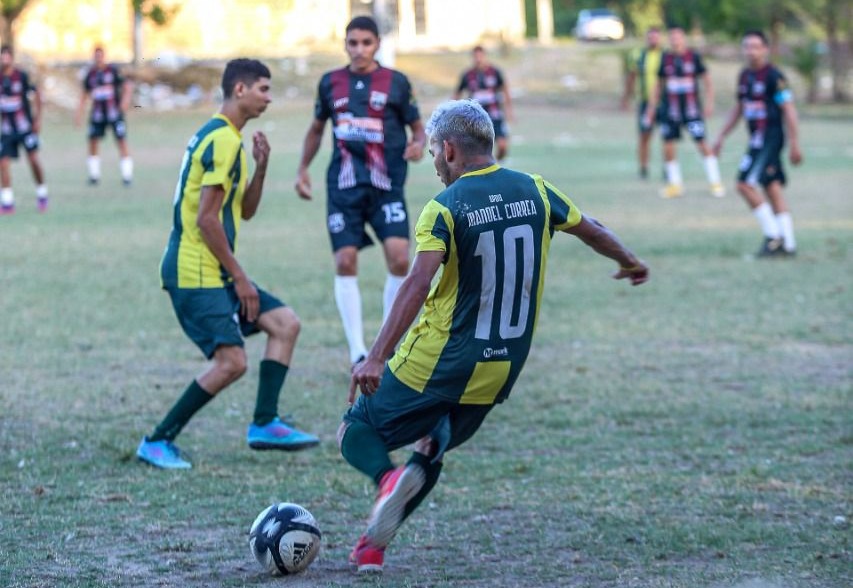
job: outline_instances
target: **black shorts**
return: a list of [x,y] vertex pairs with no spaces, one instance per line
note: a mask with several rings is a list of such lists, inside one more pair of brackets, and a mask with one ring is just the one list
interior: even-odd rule
[[655,111],[653,116],[648,126],[645,122],[645,113],[648,106],[648,101],[641,101],[638,107],[638,130],[641,134],[650,133],[658,121],[660,115],[658,110]]
[[2,135],[0,138],[0,158],[6,158],[17,159],[19,155],[19,145],[22,145],[28,154],[39,149],[39,139],[38,134],[31,132],[24,134],[15,133]]
[[113,121],[90,121],[88,136],[91,139],[100,139],[105,137],[107,126],[111,128],[116,139],[124,139],[127,135],[127,128],[123,117]]
[[661,131],[661,135],[664,141],[673,141],[681,139],[681,128],[684,126],[695,141],[704,141],[706,130],[704,120],[699,118],[680,120],[676,120],[666,117],[662,117],[659,121]]
[[784,137],[773,135],[764,138],[763,145],[759,148],[750,148],[744,155],[739,166],[738,180],[749,185],[765,187],[778,180],[783,186],[787,182],[782,163],[782,151],[784,144]]
[[386,367],[379,388],[372,396],[361,395],[343,417],[344,422],[361,422],[367,424],[378,433],[389,452],[414,442],[428,435],[435,440],[439,448],[436,461],[446,452],[464,443],[474,435],[494,405],[460,404],[419,392],[405,385]]
[[491,118],[493,126],[496,139],[508,137],[508,125],[504,119],[499,119]]
[[409,239],[409,221],[402,188],[395,188],[390,191],[381,190],[371,186],[358,186],[342,190],[329,188],[328,192],[327,207],[327,226],[333,251],[348,246],[354,246],[360,249],[372,245],[372,240],[366,231],[367,223],[371,226],[376,236],[382,241],[389,237],[398,237]]
[[[179,322],[186,335],[199,347],[207,359],[212,358],[217,348],[224,345],[243,347],[243,338],[259,332],[258,323],[246,321],[240,313],[240,303],[233,285],[229,285],[222,288],[167,288],[175,312]],[[256,286],[259,297],[259,316],[284,305],[280,300]]]

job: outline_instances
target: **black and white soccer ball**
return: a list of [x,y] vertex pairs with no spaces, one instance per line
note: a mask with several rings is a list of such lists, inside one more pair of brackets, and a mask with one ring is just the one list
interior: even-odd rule
[[283,502],[269,506],[257,516],[250,529],[249,544],[253,555],[263,568],[273,575],[284,575],[297,573],[306,569],[316,557],[320,551],[321,533],[315,519],[309,511],[300,505]]

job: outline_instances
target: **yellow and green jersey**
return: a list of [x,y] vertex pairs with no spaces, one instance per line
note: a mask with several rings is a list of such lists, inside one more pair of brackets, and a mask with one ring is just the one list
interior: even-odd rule
[[485,405],[503,401],[508,395],[528,356],[536,323],[545,274],[547,254],[554,231],[572,227],[581,221],[581,213],[568,198],[540,177],[493,166],[464,175],[426,205],[419,218],[416,229],[417,252],[436,251],[444,253],[442,276],[429,292],[420,321],[411,330],[389,363],[390,370],[406,385],[420,392],[463,404]]
[[637,78],[637,95],[639,100],[644,103],[649,101],[651,93],[657,83],[662,55],[662,49],[651,49],[647,47],[642,49],[635,50],[632,54],[630,61],[630,71],[636,72]]
[[206,186],[223,186],[225,197],[219,214],[231,251],[235,251],[242,210],[242,203],[247,181],[247,163],[240,132],[225,115],[217,114],[200,129],[189,141],[182,163],[174,199],[172,231],[161,264],[161,284],[163,288],[222,288],[231,278],[205,243],[196,222],[202,188]]

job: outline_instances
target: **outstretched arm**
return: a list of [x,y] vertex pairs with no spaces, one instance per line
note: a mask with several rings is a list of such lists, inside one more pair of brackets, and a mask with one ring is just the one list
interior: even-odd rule
[[649,276],[649,268],[620,242],[616,235],[600,223],[596,219],[583,215],[581,222],[572,227],[565,229],[566,233],[576,236],[587,245],[601,255],[612,259],[618,263],[621,268],[613,275],[614,279],[630,278],[632,285],[639,285],[647,281]]
[[308,200],[312,199],[311,188],[311,181],[309,171],[309,167],[320,147],[326,122],[320,119],[314,119],[309,127],[304,139],[302,153],[297,173],[297,178],[294,186],[298,195],[302,198]]
[[621,107],[624,111],[628,109],[631,99],[634,94],[635,83],[637,76],[637,70],[631,69],[627,74],[625,80],[625,88],[621,103]]
[[360,388],[363,394],[372,395],[378,387],[386,361],[393,351],[395,346],[412,323],[425,302],[430,289],[432,280],[446,255],[441,251],[424,251],[416,254],[411,271],[402,284],[393,303],[391,310],[365,360],[356,366],[352,374],[348,400],[350,404],[355,400],[356,391]]

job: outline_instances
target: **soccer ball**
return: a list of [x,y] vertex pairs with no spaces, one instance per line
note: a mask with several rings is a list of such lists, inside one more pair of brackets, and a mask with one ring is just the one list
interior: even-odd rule
[[257,516],[250,529],[249,544],[253,555],[263,568],[273,575],[285,575],[297,573],[306,569],[319,553],[320,547],[321,533],[313,516],[308,510],[296,504],[282,502],[269,506]]

